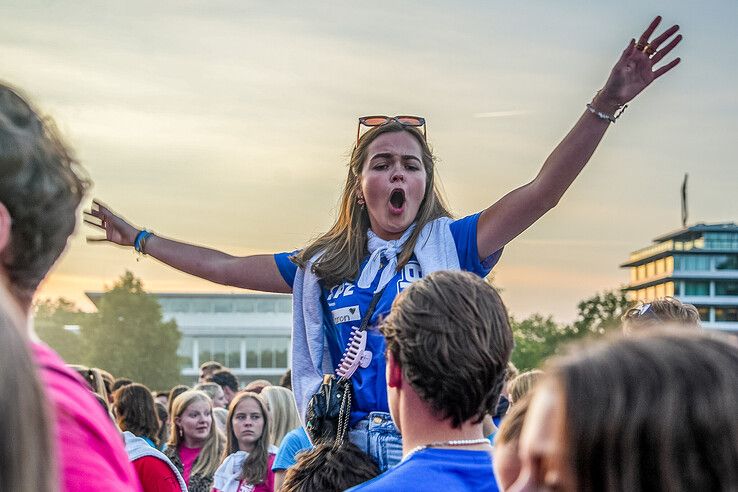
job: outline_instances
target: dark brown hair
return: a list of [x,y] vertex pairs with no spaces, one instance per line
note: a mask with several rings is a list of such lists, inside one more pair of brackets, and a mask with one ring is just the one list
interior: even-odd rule
[[366,160],[368,147],[376,138],[385,133],[406,132],[413,136],[419,143],[422,151],[422,159],[426,175],[426,187],[424,197],[415,220],[417,225],[398,256],[398,270],[404,266],[412,256],[416,241],[423,227],[429,222],[443,216],[451,216],[435,181],[435,159],[422,133],[415,128],[405,126],[395,121],[371,129],[362,136],[352,154],[348,167],[348,173],[341,199],[338,216],[330,230],[314,241],[292,258],[297,265],[303,268],[307,267],[309,260],[319,252],[323,252],[322,256],[312,267],[312,271],[329,287],[357,277],[361,262],[368,253],[367,234],[370,224],[368,212],[357,204],[357,192],[360,188],[360,178]]
[[334,448],[333,444],[322,443],[310,450],[298,454],[296,465],[288,469],[280,492],[341,492],[349,488],[372,479],[379,475],[380,471],[374,461],[356,446],[345,440],[339,448]]
[[495,289],[478,276],[467,272],[451,271],[435,272],[412,284],[396,298],[390,314],[380,328],[385,337],[387,350],[402,367],[403,375],[423,400],[430,404],[436,413],[456,427],[471,419],[479,423],[485,414],[494,412],[503,385],[507,365],[513,346],[513,340],[506,309]]
[[212,382],[217,384],[223,387],[227,387],[236,393],[238,390],[238,380],[234,374],[230,371],[226,369],[222,369],[212,373],[207,379],[206,377],[206,382]]
[[159,434],[161,423],[159,419],[151,391],[143,384],[133,383],[120,387],[113,396],[116,421],[121,431],[128,431],[139,437],[146,437],[159,446]]
[[4,267],[9,276],[11,293],[24,305],[29,305],[35,290],[64,250],[68,239],[75,227],[77,208],[90,184],[71,152],[61,139],[51,119],[43,117],[15,90],[6,85],[0,83],[0,201],[7,208],[12,219],[11,236]]
[[236,395],[230,403],[226,423],[226,445],[224,452],[223,459],[235,452],[239,451],[239,444],[233,430],[232,420],[235,415],[235,411],[239,403],[248,398],[255,400],[258,404],[261,410],[264,422],[261,436],[255,445],[254,450],[250,452],[243,464],[240,478],[249,484],[255,485],[263,482],[266,478],[267,474],[270,427],[270,419],[267,402],[261,395],[252,392],[242,391]]
[[549,369],[556,386],[562,389],[565,410],[564,438],[577,489],[583,491],[623,491],[738,490],[738,346],[736,340],[695,332],[673,332],[667,333],[649,333],[577,349],[571,355],[554,360]]

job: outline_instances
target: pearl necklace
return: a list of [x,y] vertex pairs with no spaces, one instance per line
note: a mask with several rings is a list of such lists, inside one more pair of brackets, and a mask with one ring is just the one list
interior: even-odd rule
[[403,457],[402,461],[406,461],[409,457],[415,453],[425,449],[433,447],[450,446],[461,446],[483,444],[487,444],[491,445],[488,439],[483,437],[483,438],[463,440],[457,440],[439,441],[417,446],[411,450]]

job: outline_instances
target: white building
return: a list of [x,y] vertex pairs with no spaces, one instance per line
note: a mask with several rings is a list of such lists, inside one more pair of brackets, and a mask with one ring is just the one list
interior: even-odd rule
[[[178,352],[180,358],[182,383],[191,384],[197,381],[200,363],[211,360],[218,361],[236,375],[242,385],[254,379],[266,379],[276,383],[291,365],[289,346],[291,337],[292,317],[291,296],[282,294],[206,294],[150,293],[156,296],[162,308],[164,320],[174,319],[182,335]],[[102,293],[86,293],[93,302],[98,301]]]

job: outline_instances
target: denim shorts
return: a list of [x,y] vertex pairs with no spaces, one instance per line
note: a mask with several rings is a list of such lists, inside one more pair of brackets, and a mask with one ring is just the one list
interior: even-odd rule
[[374,459],[382,473],[399,463],[402,458],[402,441],[400,433],[394,424],[389,413],[383,412],[371,412],[368,417],[356,423],[349,431],[349,440]]

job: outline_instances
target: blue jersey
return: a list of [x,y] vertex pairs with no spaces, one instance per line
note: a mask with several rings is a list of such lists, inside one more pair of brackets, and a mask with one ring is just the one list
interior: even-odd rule
[[301,426],[287,433],[284,437],[281,443],[272,466],[272,471],[276,471],[287,470],[296,464],[297,456],[300,452],[311,449],[313,446],[311,444],[304,428]]
[[393,468],[373,479],[347,490],[350,492],[370,492],[416,490],[445,492],[449,491],[464,492],[499,492],[492,466],[492,457],[489,451],[429,448],[414,453]]
[[[358,369],[351,378],[354,392],[351,422],[352,426],[373,411],[389,412],[386,389],[385,364],[385,339],[377,328],[378,321],[387,315],[396,296],[413,282],[422,278],[422,271],[414,254],[405,266],[390,280],[380,298],[370,319],[366,349],[373,354],[369,367]],[[354,282],[346,282],[328,289],[323,286],[321,300],[325,319],[332,322],[324,324],[330,332],[325,334],[334,368],[340,360],[354,326],[358,327],[380,281],[381,270],[368,289],[359,289]],[[450,229],[455,243],[461,269],[475,273],[483,277],[488,274],[501,255],[502,249],[484,260],[480,260],[477,245],[477,224],[480,213],[451,222]],[[280,253],[275,255],[275,261],[285,281],[292,287],[298,267],[288,259],[293,253]],[[361,264],[362,269],[368,260],[367,256]]]

